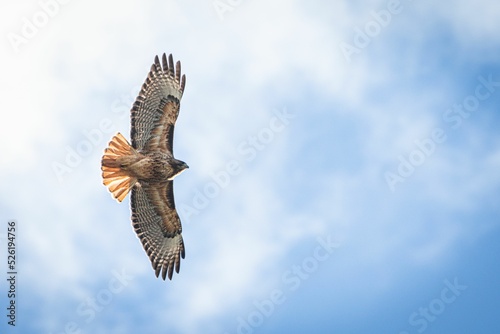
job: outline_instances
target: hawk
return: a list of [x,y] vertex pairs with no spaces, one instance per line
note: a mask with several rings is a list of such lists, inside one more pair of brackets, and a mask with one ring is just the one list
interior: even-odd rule
[[179,113],[180,103],[185,88],[185,75],[181,75],[181,65],[179,61],[174,66],[173,57],[163,54],[161,64],[157,55],[141,90],[131,109],[131,145],[120,132],[114,136],[105,150],[101,163],[103,182],[109,189],[115,199],[121,202],[131,190],[130,197],[133,227],[151,262],[157,278],[160,274],[164,281],[167,276],[171,281],[174,268],[178,274],[180,267],[180,259],[185,257],[185,251],[180,220],[175,208],[172,179],[189,167],[185,162],[175,159],[173,155],[173,141],[174,127]]

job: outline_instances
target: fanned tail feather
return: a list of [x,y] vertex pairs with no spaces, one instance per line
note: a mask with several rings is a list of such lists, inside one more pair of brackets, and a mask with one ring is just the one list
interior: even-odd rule
[[136,151],[120,133],[117,133],[111,140],[103,155],[101,163],[102,165],[102,171],[103,183],[111,192],[114,198],[121,202],[126,196],[137,181],[137,179],[130,176],[126,170],[122,169],[122,164],[128,157],[137,155]]

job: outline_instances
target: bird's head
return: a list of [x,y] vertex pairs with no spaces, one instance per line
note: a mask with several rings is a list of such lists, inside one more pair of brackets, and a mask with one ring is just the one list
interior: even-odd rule
[[174,159],[173,159],[171,163],[171,165],[173,169],[173,176],[172,176],[167,180],[172,180],[181,173],[185,170],[189,168],[189,166],[184,162],[180,160]]

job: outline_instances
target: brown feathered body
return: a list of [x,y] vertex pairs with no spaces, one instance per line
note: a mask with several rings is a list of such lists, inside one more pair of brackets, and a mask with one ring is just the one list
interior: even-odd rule
[[161,273],[162,279],[172,278],[173,271],[179,272],[180,261],[185,255],[181,223],[175,207],[173,191],[173,178],[189,167],[185,163],[173,157],[173,136],[175,123],[178,115],[185,84],[185,76],[180,74],[180,61],[174,66],[172,55],[167,59],[165,53],[162,58],[162,63],[157,56],[151,69],[131,110],[131,144],[119,133],[113,137],[105,151],[101,161],[103,182],[110,190],[114,198],[120,202],[131,192],[132,225],[150,259],[157,278]]
[[131,155],[126,155],[113,159],[102,159],[102,166],[109,168],[115,168],[135,181],[144,182],[155,184],[160,184],[164,182],[169,181],[186,169],[187,165],[183,162],[174,158],[169,155],[159,151],[156,151],[144,154],[137,152]]

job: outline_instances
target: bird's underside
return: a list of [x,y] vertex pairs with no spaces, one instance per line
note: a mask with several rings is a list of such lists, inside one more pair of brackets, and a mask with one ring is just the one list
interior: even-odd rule
[[172,55],[167,58],[163,53],[162,62],[156,57],[151,69],[131,110],[131,144],[119,133],[113,137],[101,160],[103,182],[110,190],[114,198],[120,202],[131,192],[132,225],[146,252],[150,259],[156,275],[171,279],[174,269],[178,274],[180,267],[180,259],[185,256],[181,222],[175,208],[173,189],[173,178],[187,168],[185,163],[173,157],[173,133],[185,84],[185,76],[181,76],[180,61],[174,66]]

